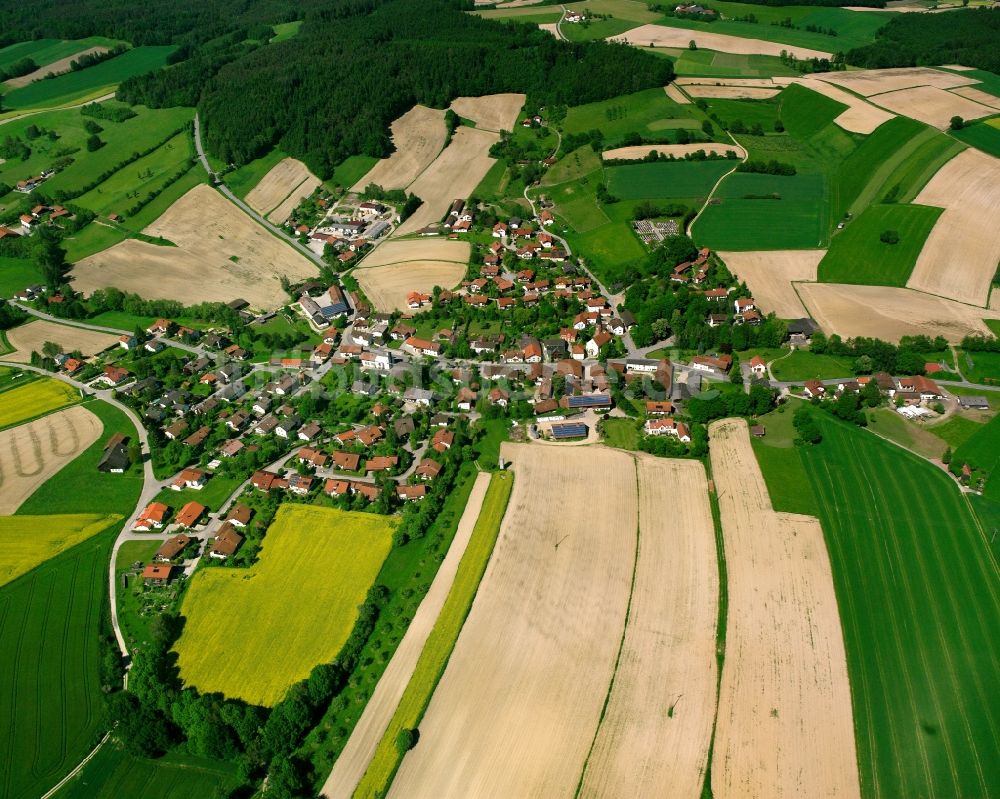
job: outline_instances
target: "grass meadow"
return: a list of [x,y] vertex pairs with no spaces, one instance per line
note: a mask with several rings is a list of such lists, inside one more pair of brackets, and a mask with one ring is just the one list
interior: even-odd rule
[[356,791],[356,796],[381,796],[385,794],[402,759],[395,740],[403,729],[417,729],[447,664],[470,609],[494,548],[513,485],[513,474],[508,471],[493,473],[479,516],[447,597],[436,622],[430,633],[397,708]]
[[94,514],[69,514],[41,516],[0,516],[0,586],[5,585],[50,559],[99,533],[115,522],[121,520],[121,516]]
[[780,356],[772,362],[771,370],[776,380],[783,381],[803,381],[809,379],[833,379],[841,377],[850,377],[853,373],[853,362],[849,357],[821,354],[815,354],[806,350],[797,350],[785,355]]
[[101,46],[112,48],[117,45],[118,41],[98,36],[74,40],[64,40],[48,38],[16,43],[0,49],[0,69],[5,68],[25,58],[31,58],[39,67],[43,67],[54,62],[91,48]]
[[276,148],[269,153],[246,164],[228,173],[224,177],[225,183],[236,196],[243,198],[254,188],[267,173],[288,155],[282,151]]
[[720,177],[734,168],[737,162],[729,159],[715,159],[702,161],[664,161],[613,166],[606,168],[607,185],[610,193],[624,201],[663,197],[692,198],[706,197]]
[[[180,610],[187,620],[181,636],[175,645],[182,680],[206,692],[219,692],[257,705],[272,706],[282,699],[289,686],[307,677],[313,666],[333,660],[350,635],[357,617],[357,607],[363,602],[391,548],[393,522],[378,515],[299,505],[281,506],[266,535],[258,562],[248,569],[204,568],[193,577]],[[220,608],[254,608],[254,613],[232,613],[225,624],[218,624]]]
[[674,59],[675,73],[680,76],[753,78],[759,77],[794,76],[799,74],[795,69],[782,63],[779,57],[772,56],[724,53],[710,50],[701,50],[693,51],[686,49],[676,51],[671,55],[668,48],[659,48],[648,51],[656,55],[666,55]]
[[30,285],[37,283],[45,283],[41,271],[33,261],[29,259],[0,256],[0,297],[7,298]]
[[950,132],[954,137],[974,147],[1000,159],[1000,117],[992,117],[992,118],[974,123],[960,130]]
[[927,428],[932,433],[954,449],[959,447],[979,431],[983,426],[983,422],[957,415],[953,415],[946,420]]
[[70,385],[54,379],[43,379],[3,392],[3,401],[0,405],[0,429],[10,427],[74,404],[80,400],[79,392]]
[[636,132],[648,138],[667,130],[679,128],[700,129],[704,117],[694,105],[681,105],[668,98],[662,88],[653,88],[631,94],[570,108],[563,124],[563,131],[570,134],[587,132],[596,129],[604,134],[606,147],[615,147],[628,133]]
[[[925,242],[943,209],[928,206],[904,204],[878,204],[869,207],[832,237],[829,250],[820,263],[818,277],[821,282],[898,286],[905,286]],[[880,239],[881,233],[892,229],[898,233],[899,241],[895,244],[883,243]]]
[[974,431],[955,451],[953,461],[960,464],[967,463],[974,469],[988,474],[984,495],[996,501],[1000,501],[1000,429],[1000,414]]
[[958,366],[966,380],[974,383],[1000,385],[1000,353],[990,352],[972,352],[962,351],[959,357]]

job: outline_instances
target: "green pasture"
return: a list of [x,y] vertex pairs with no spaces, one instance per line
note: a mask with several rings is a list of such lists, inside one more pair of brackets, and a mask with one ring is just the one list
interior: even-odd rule
[[994,117],[984,121],[979,121],[957,131],[951,131],[951,135],[965,143],[974,147],[992,156],[1000,158],[1000,117]]
[[615,19],[598,19],[585,24],[573,23],[565,23],[560,26],[560,30],[564,38],[572,42],[577,42],[601,40],[624,33],[637,25],[633,22]]
[[1000,464],[1000,416],[995,416],[987,423],[982,425],[955,450],[953,458],[957,464],[967,463],[974,469],[988,474],[984,495],[1000,502],[1000,478],[997,474],[997,468]]
[[563,123],[563,133],[583,133],[596,129],[604,134],[606,147],[614,147],[629,133],[635,132],[650,139],[665,131],[680,128],[699,129],[704,115],[692,104],[681,105],[668,98],[662,88],[653,88],[647,90],[606,100],[570,108]]
[[120,41],[99,36],[94,36],[78,40],[39,39],[10,45],[0,50],[0,69],[7,67],[25,58],[31,58],[40,68],[91,48],[103,46],[110,49],[121,43]]
[[332,187],[340,186],[346,189],[352,186],[358,181],[377,163],[378,159],[365,155],[352,155],[338,165],[330,179],[325,182],[325,186]]
[[927,430],[954,449],[959,447],[975,435],[983,426],[983,422],[957,415],[953,415],[943,422],[927,428]]
[[596,153],[588,144],[577,149],[564,155],[552,166],[545,173],[541,181],[541,185],[550,186],[563,183],[583,177],[604,167],[600,154]]
[[943,134],[938,134],[924,141],[896,168],[883,185],[882,196],[894,193],[896,202],[911,202],[945,163],[965,149],[965,145]]
[[0,256],[0,297],[7,298],[30,285],[38,283],[43,285],[44,281],[41,271],[32,260],[19,258]]
[[700,161],[664,161],[613,166],[606,168],[607,185],[610,193],[624,201],[652,198],[691,198],[706,197],[720,177],[733,169],[738,162],[728,159]]
[[967,381],[975,383],[1000,385],[1000,353],[992,352],[974,352],[962,351],[959,356],[958,367]]
[[553,213],[562,218],[577,232],[583,232],[607,223],[609,219],[596,201],[596,190],[603,180],[603,170],[596,170],[577,179],[553,186],[546,186],[542,192],[555,203]]
[[810,379],[825,380],[851,376],[853,372],[853,361],[848,357],[813,353],[806,350],[797,349],[772,361],[771,370],[776,380],[786,382],[791,381],[800,382]]
[[[725,53],[704,49],[694,51],[684,49],[669,57],[675,58],[674,65],[676,74],[680,76],[752,78],[759,77],[794,76],[799,74],[797,70],[781,62],[780,58],[775,56]],[[660,48],[646,51],[658,55],[667,55],[667,48]]]
[[291,22],[276,24],[272,26],[275,35],[270,39],[269,43],[274,44],[295,37],[298,33],[304,20],[296,20]]
[[794,403],[788,403],[759,418],[757,422],[765,427],[766,434],[762,439],[752,438],[751,443],[762,472],[774,508],[786,512],[817,516],[818,508],[801,461],[798,448],[793,446],[797,434],[792,424],[793,414],[798,405]]

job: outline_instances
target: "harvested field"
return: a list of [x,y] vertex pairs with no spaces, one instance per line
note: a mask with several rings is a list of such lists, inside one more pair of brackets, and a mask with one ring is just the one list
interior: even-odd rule
[[13,514],[36,489],[84,450],[96,441],[104,429],[101,421],[85,407],[74,406],[28,423],[0,432],[0,515]]
[[472,246],[466,241],[457,241],[440,238],[418,238],[420,239],[390,240],[379,244],[361,263],[359,268],[373,267],[412,261],[453,261],[464,265],[468,263]]
[[728,53],[780,56],[783,51],[795,54],[799,59],[832,57],[831,53],[755,39],[663,26],[665,25],[648,24],[640,26],[615,37],[611,37],[611,41],[622,42],[644,48],[649,46],[662,47],[687,48],[690,41],[694,40],[699,48]]
[[651,145],[625,146],[606,151],[602,155],[603,160],[640,160],[646,157],[650,151],[655,151],[662,155],[672,155],[678,158],[682,158],[686,155],[700,151],[704,151],[709,154],[715,154],[724,155],[728,152],[735,152],[738,158],[744,158],[746,153],[743,147],[730,143],[698,143],[696,144]]
[[926,123],[943,130],[948,128],[952,117],[959,116],[966,120],[974,120],[997,113],[994,109],[940,88],[929,86],[922,86],[869,96],[871,101],[894,112]]
[[721,86],[772,88],[776,85],[775,81],[771,78],[732,78],[706,77],[692,77],[687,76],[675,78],[675,84],[682,86]]
[[38,319],[6,331],[7,340],[14,349],[13,353],[3,356],[5,360],[29,363],[32,350],[40,353],[45,342],[50,341],[60,344],[66,352],[78,350],[85,356],[90,356],[117,344],[117,335],[63,325],[45,320]]
[[241,297],[256,309],[272,309],[288,301],[279,280],[284,274],[293,282],[317,275],[315,264],[274,236],[207,185],[201,184],[189,191],[143,232],[151,236],[161,236],[177,245],[171,248],[130,239],[78,262],[72,271],[73,287],[87,294],[96,289],[111,286],[152,299],[173,299],[191,303],[195,301],[226,302]]
[[381,160],[352,187],[352,191],[360,191],[373,182],[385,189],[399,189],[407,187],[437,157],[445,143],[447,132],[444,122],[444,111],[417,105],[391,124],[392,139],[395,150],[388,158]]
[[557,38],[560,38],[559,31],[558,23],[540,23],[538,26],[540,30],[542,30],[549,33]]
[[728,588],[726,655],[721,682],[711,784],[715,797],[860,797],[851,697],[846,658],[832,574],[823,533],[817,518],[775,512],[751,446],[746,420],[727,419],[710,425],[710,451],[725,540]]
[[670,84],[665,87],[665,92],[668,98],[680,104],[690,104],[691,100],[674,84]]
[[868,96],[922,86],[928,86],[946,89],[977,83],[977,79],[954,74],[927,67],[841,71],[813,74],[813,78],[841,86],[863,96]]
[[524,94],[507,93],[476,97],[457,97],[450,106],[455,113],[476,123],[477,127],[498,132],[502,130],[512,131],[526,99]]
[[499,140],[499,133],[462,126],[456,130],[449,145],[407,189],[425,201],[414,214],[398,227],[393,235],[398,236],[414,232],[443,218],[453,200],[468,198],[495,162],[488,154],[491,146]]
[[466,274],[466,264],[431,260],[413,260],[408,262],[355,270],[353,274],[365,294],[377,311],[389,313],[396,310],[409,313],[406,302],[407,295],[411,292],[431,293],[435,285],[452,290]]
[[[503,444],[501,456],[514,464],[515,483],[498,541],[474,603],[444,673],[420,725],[420,744],[405,756],[388,796],[408,799],[483,796],[556,799],[573,796],[600,720],[621,642],[636,554],[637,509],[635,468],[628,454],[602,448],[560,448]],[[552,502],[553,485],[568,494],[563,502]]]
[[20,77],[10,79],[5,82],[6,86],[12,89],[25,86],[35,81],[43,79],[50,73],[58,74],[69,71],[71,67],[71,62],[87,55],[109,52],[109,48],[101,46],[96,46],[81,51],[46,65],[40,67],[36,70]]
[[776,87],[769,88],[749,86],[691,85],[685,88],[690,97],[699,98],[744,99],[755,99],[760,100],[773,98],[780,92],[780,88]]
[[893,118],[893,114],[861,99],[856,95],[821,80],[801,79],[795,82],[849,107],[834,119],[835,124],[848,131],[865,134],[869,134],[885,122]]
[[[305,164],[293,158],[284,158],[266,173],[260,181],[246,196],[246,203],[260,214],[266,215],[275,208],[298,187],[310,179],[315,182],[312,188],[319,184],[319,180],[312,175]],[[305,196],[297,193],[296,196]]]
[[703,465],[691,461],[669,460],[638,455],[640,544],[629,616],[619,664],[606,709],[582,781],[579,797],[645,797],[662,795],[680,799],[700,797],[716,708],[716,635],[718,584],[715,532],[707,496],[707,483]]
[[970,148],[956,156],[941,168],[915,199],[915,203],[945,208],[930,232],[908,282],[908,287],[971,304],[985,306],[988,301],[990,285],[1000,260],[1000,225],[983,223],[995,217],[1000,183],[1000,160]]
[[322,182],[318,177],[310,175],[291,192],[280,205],[267,215],[267,219],[276,225],[282,225],[287,221],[304,198],[309,197]]
[[745,251],[719,252],[719,256],[724,260],[730,271],[749,286],[758,305],[766,312],[774,312],[780,318],[792,319],[804,317],[807,313],[793,286],[794,281],[813,281],[817,279],[818,265],[827,251],[816,250]]
[[894,341],[905,335],[944,336],[949,342],[958,343],[966,334],[991,335],[982,318],[1000,318],[1000,311],[991,311],[905,288],[838,284],[797,283],[796,287],[809,315],[829,334],[836,333],[845,338],[862,336]]
[[960,87],[950,91],[955,94],[978,103],[989,107],[993,109],[1000,110],[1000,98],[979,89],[971,87]]

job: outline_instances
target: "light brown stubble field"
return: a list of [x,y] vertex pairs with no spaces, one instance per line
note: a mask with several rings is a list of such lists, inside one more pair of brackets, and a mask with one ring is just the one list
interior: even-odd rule
[[381,160],[352,187],[352,191],[362,191],[367,185],[374,183],[385,189],[402,189],[409,185],[439,154],[445,143],[447,131],[444,121],[444,111],[417,105],[391,124],[391,135],[395,150],[389,157]]
[[693,98],[749,99],[755,99],[760,100],[774,98],[781,90],[777,87],[699,85],[688,85],[685,90]]
[[894,114],[876,106],[839,87],[821,80],[804,78],[794,81],[833,100],[849,107],[835,118],[834,122],[845,130],[858,133],[869,134],[886,121],[894,118]]
[[718,253],[733,274],[746,283],[753,293],[756,303],[766,312],[775,312],[779,317],[789,319],[799,318],[807,315],[793,285],[793,281],[816,281],[819,265],[827,250],[780,250],[776,251],[739,251]]
[[727,567],[728,601],[725,662],[723,668],[712,767],[712,789],[718,799],[805,797],[860,797],[851,697],[842,633],[829,560],[821,527],[815,518],[774,512],[752,449],[745,420],[728,419],[713,423],[709,429],[711,461],[722,521]]
[[928,67],[881,69],[816,73],[811,77],[841,86],[863,96],[867,96],[922,86],[931,86],[945,89],[978,83],[977,79],[946,72]]
[[971,87],[960,87],[952,90],[953,93],[991,108],[995,110],[1000,110],[1000,97],[988,93],[979,89]]
[[5,82],[6,86],[13,89],[25,86],[35,81],[43,79],[50,73],[58,74],[69,71],[71,67],[71,62],[87,55],[109,52],[109,48],[102,46],[96,46],[81,51],[46,65],[40,67],[36,70],[20,77],[10,79]]
[[14,352],[3,356],[4,359],[29,364],[32,351],[41,352],[45,342],[49,341],[59,344],[65,352],[80,351],[86,358],[116,344],[119,337],[113,334],[73,327],[41,319],[37,319],[6,331],[7,340],[14,349]]
[[953,117],[959,116],[966,120],[974,120],[997,113],[994,109],[946,90],[931,86],[922,86],[869,96],[870,101],[891,111],[915,119],[943,130],[948,128]]
[[268,214],[306,180],[312,178],[318,186],[319,181],[310,172],[307,166],[299,160],[288,157],[278,162],[246,196],[246,201],[254,210],[263,215]]
[[457,241],[438,237],[416,238],[417,239],[390,240],[380,243],[361,263],[359,268],[365,268],[405,262],[413,260],[429,260],[452,261],[467,265],[472,248],[468,241]]
[[253,308],[270,309],[283,305],[289,299],[280,286],[280,276],[287,276],[292,282],[316,276],[316,265],[266,230],[211,188],[203,184],[190,190],[144,231],[148,236],[161,236],[177,245],[171,248],[130,239],[78,262],[72,271],[73,287],[89,295],[94,289],[111,286],[152,299],[174,299],[189,304],[205,301],[224,302],[243,297]]
[[677,28],[654,24],[646,24],[610,38],[610,41],[621,42],[645,48],[651,45],[658,47],[687,48],[690,41],[694,40],[699,48],[728,53],[780,56],[782,51],[793,52],[799,59],[816,58],[831,58],[831,53],[759,40],[703,31]]
[[451,103],[451,109],[460,116],[472,120],[480,128],[498,132],[502,130],[512,131],[517,121],[519,113],[524,105],[526,98],[525,94],[507,93],[476,97],[458,97]]
[[352,273],[364,293],[377,311],[389,313],[396,310],[411,314],[406,303],[407,294],[414,291],[430,294],[436,285],[451,290],[461,281],[466,272],[466,264],[441,261],[415,260],[371,268],[359,268]]
[[698,143],[694,144],[670,144],[625,146],[602,152],[602,160],[641,160],[651,151],[655,151],[663,155],[672,155],[677,158],[682,158],[686,155],[700,151],[704,151],[709,154],[725,155],[729,152],[735,152],[738,158],[742,158],[746,155],[744,148],[738,145],[730,143]]
[[673,83],[665,86],[665,94],[672,100],[680,104],[691,104],[691,100],[675,85]]
[[98,417],[82,406],[77,405],[48,415],[34,421],[0,432],[0,515],[11,515],[46,480],[52,476],[98,439],[104,428]]

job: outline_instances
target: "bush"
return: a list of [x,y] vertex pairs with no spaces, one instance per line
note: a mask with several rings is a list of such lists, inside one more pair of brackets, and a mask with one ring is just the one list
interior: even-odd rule
[[89,152],[94,152],[103,147],[105,143],[95,134],[89,137],[86,142],[86,147]]
[[799,437],[800,442],[808,444],[818,444],[822,439],[822,432],[811,408],[807,405],[803,403],[795,412],[793,419],[793,424]]
[[899,242],[899,236],[898,231],[889,229],[884,231],[880,235],[880,242],[887,244],[894,245]]

